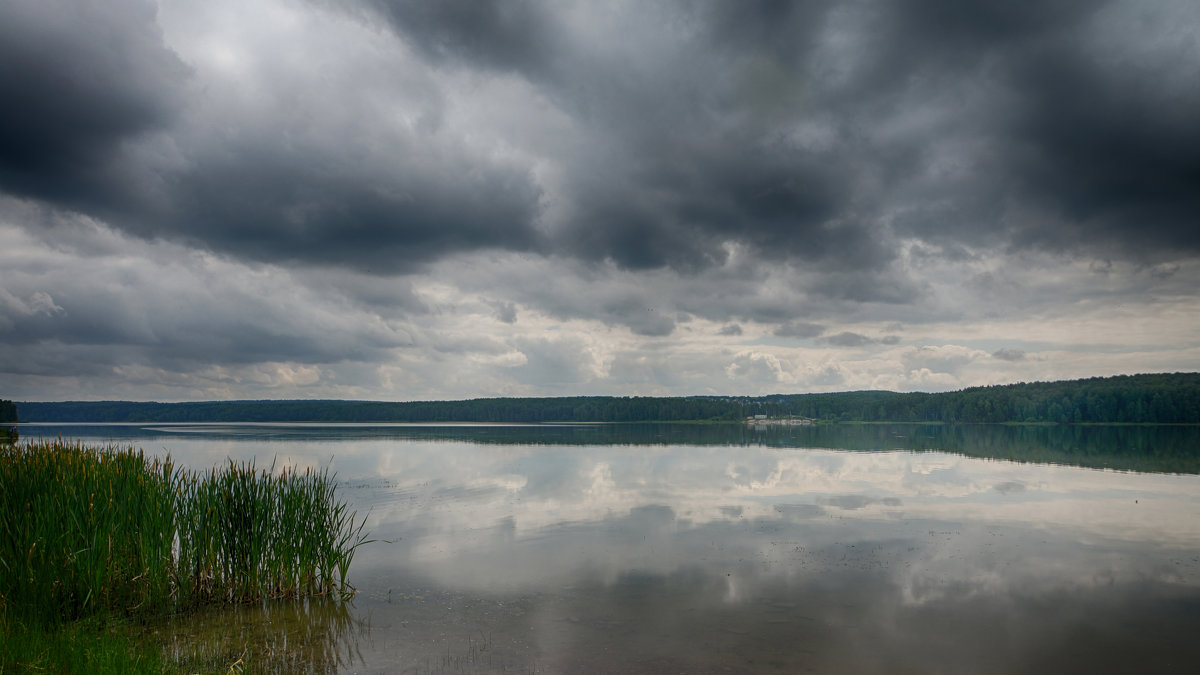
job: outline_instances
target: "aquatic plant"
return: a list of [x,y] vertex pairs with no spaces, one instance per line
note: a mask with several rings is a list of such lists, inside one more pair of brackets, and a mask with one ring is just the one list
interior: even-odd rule
[[268,675],[298,673],[334,675],[354,670],[354,664],[364,661],[358,645],[369,637],[369,625],[362,619],[356,618],[350,604],[339,600],[336,594],[295,600],[266,601],[228,606],[207,606],[188,613],[167,617],[146,631],[160,648],[165,667],[180,673],[214,673],[242,672]]
[[158,646],[143,640],[133,639],[126,625],[113,625],[93,618],[60,626],[50,627],[31,625],[16,622],[0,627],[0,673],[87,673],[91,675],[161,675],[165,673],[192,673],[206,671],[185,670],[166,660]]
[[240,465],[232,461],[221,470],[213,469],[205,474],[184,475],[177,481],[179,534],[177,564],[179,597],[186,602],[221,600],[239,602],[268,597],[296,597],[337,592],[345,594],[354,592],[347,582],[347,568],[357,547],[369,542],[362,532],[364,523],[336,499],[336,483],[326,470],[298,472],[292,469],[256,471],[253,462]]
[[336,498],[336,483],[328,471],[256,470],[252,462],[196,473],[177,468],[169,458],[150,458],[134,448],[91,447],[61,439],[0,446],[0,611],[46,621],[68,620],[103,612],[131,613],[178,609],[214,601],[243,602],[266,598],[353,592],[345,576],[356,549],[367,542],[360,519]]
[[175,470],[170,460],[148,459],[139,451],[96,448],[60,441],[0,446],[0,601],[7,610],[22,609],[35,616],[77,618],[99,607],[137,608],[157,605],[169,599],[171,587],[174,501],[171,486]]

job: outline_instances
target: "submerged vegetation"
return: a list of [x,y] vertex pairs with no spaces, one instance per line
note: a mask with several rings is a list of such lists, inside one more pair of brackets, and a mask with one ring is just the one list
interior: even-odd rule
[[353,593],[345,574],[356,549],[366,542],[362,522],[336,499],[335,483],[328,471],[256,470],[253,464],[235,464],[199,474],[178,468],[168,459],[149,458],[134,448],[96,447],[58,440],[0,446],[0,621],[20,620],[43,626],[95,616],[131,616],[184,610],[213,602],[244,602],[266,598]]
[[[160,648],[131,639],[129,627],[118,622],[110,622],[106,625],[98,620],[85,620],[50,628],[7,621],[0,627],[0,672],[49,673],[77,673],[127,675],[142,673],[158,675],[172,671]],[[198,672],[224,673],[225,669],[205,664],[206,668]],[[181,673],[190,671],[176,670]]]

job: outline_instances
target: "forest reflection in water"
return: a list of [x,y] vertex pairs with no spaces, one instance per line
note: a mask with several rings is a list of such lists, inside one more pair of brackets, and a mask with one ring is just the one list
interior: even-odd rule
[[18,425],[23,437],[70,437],[145,445],[147,450],[169,447],[159,442],[168,438],[175,447],[186,435],[251,443],[316,442],[438,440],[501,445],[696,445],[824,448],[860,451],[900,450],[948,452],[976,457],[1134,471],[1200,474],[1200,425],[1175,425],[825,424],[781,426],[732,423],[710,424],[662,423],[596,424],[296,424],[292,423],[106,424]]
[[[1196,428],[849,426],[752,429],[738,425],[639,425],[635,427],[338,427],[219,425],[107,431],[200,467],[251,456],[301,466],[333,463],[344,491],[379,542],[360,550],[350,574],[361,593],[341,613],[240,614],[213,614],[213,624],[232,630],[208,641],[212,649],[281,665],[263,672],[1169,672],[1192,668],[1200,654],[1200,476],[1196,476]],[[205,621],[195,620],[163,642],[168,650],[205,642]]]

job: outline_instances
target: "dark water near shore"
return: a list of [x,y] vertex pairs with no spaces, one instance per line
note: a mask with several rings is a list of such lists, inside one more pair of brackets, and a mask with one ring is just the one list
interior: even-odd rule
[[905,425],[749,428],[737,425],[503,426],[130,425],[126,426],[22,426],[22,438],[46,435],[138,446],[197,469],[254,457],[259,465],[332,466],[342,483],[339,493],[366,517],[375,543],[360,549],[350,573],[360,593],[352,602],[277,603],[212,612],[150,629],[171,655],[200,653],[231,662],[243,653],[256,672],[372,673],[395,672],[1193,672],[1200,655],[1200,429],[1192,427],[950,427]]

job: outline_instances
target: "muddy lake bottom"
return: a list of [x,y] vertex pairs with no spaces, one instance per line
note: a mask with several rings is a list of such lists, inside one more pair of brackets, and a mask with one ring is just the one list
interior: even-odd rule
[[[90,443],[132,445],[198,469],[252,458],[261,466],[331,467],[339,479],[339,495],[364,517],[374,542],[360,549],[349,574],[359,593],[349,602],[315,599],[208,610],[146,627],[145,636],[176,658],[199,654],[218,662],[244,657],[257,673],[607,672],[646,673],[864,672],[868,673],[1191,672],[1200,660],[1200,448],[1195,428],[1060,432],[999,428],[959,431],[899,426],[830,430],[670,425],[584,426],[212,425],[22,426],[21,437],[71,437]],[[1158,448],[1158,465],[1144,461],[1145,447]]]

